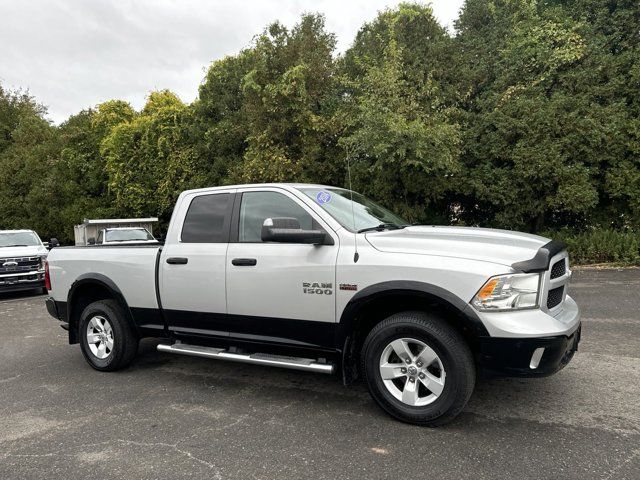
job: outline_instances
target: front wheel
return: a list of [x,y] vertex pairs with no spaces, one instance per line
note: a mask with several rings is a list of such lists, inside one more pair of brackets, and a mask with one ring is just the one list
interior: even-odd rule
[[382,408],[397,419],[410,423],[428,426],[439,426],[455,418],[464,407],[473,392],[475,381],[475,366],[472,354],[463,337],[442,319],[423,312],[403,312],[389,317],[372,329],[364,343],[362,356],[364,376],[371,395]]
[[130,324],[118,303],[113,300],[100,300],[92,303],[85,308],[81,315],[79,326],[79,333],[81,349],[86,360],[94,369],[102,371],[115,371],[128,365],[132,360],[137,352],[138,344],[138,339]]

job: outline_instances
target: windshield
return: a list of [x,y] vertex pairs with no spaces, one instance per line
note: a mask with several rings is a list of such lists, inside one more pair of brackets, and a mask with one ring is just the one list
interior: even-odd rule
[[[402,227],[408,225],[407,221],[374,202],[361,194],[344,189],[311,187],[299,189],[306,195],[319,205],[345,228],[351,231],[358,231],[377,227],[386,224]],[[352,213],[351,195],[353,195],[353,211]]]
[[139,228],[135,229],[111,230],[106,230],[105,241],[108,242],[137,241],[155,240],[153,236],[144,228]]
[[40,246],[41,242],[37,235],[33,232],[5,232],[0,234],[0,247],[25,246]]

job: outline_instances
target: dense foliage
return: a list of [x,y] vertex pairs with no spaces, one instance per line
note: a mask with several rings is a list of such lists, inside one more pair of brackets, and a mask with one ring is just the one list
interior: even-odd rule
[[[139,113],[126,103],[115,99],[76,114],[57,127],[45,120],[46,110],[27,94],[0,89],[0,228],[34,228],[44,237],[57,236],[66,243],[72,240],[73,225],[91,217],[158,215],[166,224],[176,197],[182,189],[242,182],[295,181],[346,185],[346,164],[350,162],[354,187],[414,221],[498,227],[561,235],[569,240],[580,260],[638,262],[640,215],[640,3],[634,0],[466,0],[453,34],[439,25],[428,6],[408,3],[382,13],[361,28],[351,48],[336,56],[334,35],[325,29],[323,16],[308,14],[290,30],[278,23],[268,26],[245,50],[212,63],[200,87],[199,98],[188,106],[169,91],[152,92]],[[610,245],[612,254],[592,248],[594,242]]]

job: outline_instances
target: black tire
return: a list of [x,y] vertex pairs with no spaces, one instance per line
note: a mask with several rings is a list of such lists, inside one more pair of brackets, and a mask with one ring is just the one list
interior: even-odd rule
[[[123,368],[130,364],[137,352],[139,341],[133,329],[119,304],[114,300],[101,300],[89,304],[82,313],[79,323],[79,336],[82,353],[90,366],[99,371],[115,371]],[[106,358],[98,358],[90,349],[87,337],[87,331],[90,320],[97,316],[105,318],[111,326],[113,334],[113,348]]]
[[[364,341],[362,352],[362,369],[370,394],[380,407],[395,418],[408,423],[426,426],[440,426],[450,421],[458,415],[467,403],[474,389],[476,374],[474,359],[469,347],[462,336],[441,318],[428,313],[411,311],[395,314],[375,326]],[[384,384],[380,370],[380,361],[385,349],[391,342],[401,338],[411,338],[421,341],[433,349],[438,356],[446,373],[443,390],[437,399],[428,405],[418,406],[409,405],[396,398]]]

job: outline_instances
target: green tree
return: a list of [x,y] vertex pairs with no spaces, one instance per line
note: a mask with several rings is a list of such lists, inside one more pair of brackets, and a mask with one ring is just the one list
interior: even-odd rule
[[85,110],[72,116],[59,127],[57,133],[60,145],[60,152],[57,160],[52,166],[48,174],[50,187],[49,195],[52,202],[51,214],[57,218],[59,223],[53,234],[63,243],[73,242],[73,226],[81,222],[86,218],[107,218],[114,215],[113,198],[108,191],[108,179],[104,159],[100,153],[100,143],[104,137],[105,129],[96,127],[96,121],[100,116],[100,105],[97,110]]
[[603,74],[601,60],[594,62],[601,44],[592,34],[592,19],[578,2],[539,3],[532,0],[468,0],[457,24],[457,43],[461,98],[463,110],[463,163],[468,174],[461,184],[462,218],[468,222],[538,231],[563,225],[585,226],[601,215],[603,201],[606,197],[603,171],[607,171],[620,161],[621,127],[629,124],[616,101],[603,101],[596,85],[601,83]]
[[214,164],[218,161],[229,173],[214,169],[230,182],[301,181],[330,181],[336,178],[335,158],[336,134],[332,113],[337,104],[337,90],[334,75],[334,60],[332,56],[335,46],[335,35],[325,32],[323,16],[318,15],[304,15],[299,23],[290,31],[278,23],[271,24],[255,41],[253,45],[235,57],[228,57],[212,65],[200,90],[200,99],[195,105],[200,124],[205,126],[206,153]]
[[46,112],[45,108],[35,102],[30,95],[20,92],[11,92],[0,89],[0,228],[33,228],[45,237],[56,229],[56,219],[49,215],[50,202],[45,201],[50,187],[48,173],[58,155],[59,147],[55,129],[43,118]]
[[[211,63],[194,104],[186,105],[168,90],[152,92],[140,113],[124,101],[111,100],[72,116],[57,128],[46,121],[46,109],[25,93],[0,89],[0,228],[28,227],[70,242],[73,225],[90,216],[158,215],[167,222],[177,194],[187,188],[243,182],[300,181],[346,185],[346,159],[352,165],[354,186],[414,221],[494,226],[538,232],[587,230],[586,245],[604,231],[613,245],[622,234],[625,252],[636,248],[627,240],[640,225],[640,3],[633,0],[466,0],[453,36],[438,24],[430,7],[409,3],[384,11],[360,29],[352,46],[343,55],[335,56],[335,35],[326,31],[322,15],[305,14],[291,30],[276,22],[259,34],[247,49]],[[584,245],[582,238],[572,238],[572,245]]]
[[340,115],[344,125],[344,131],[340,142],[354,167],[354,185],[402,213],[411,220],[446,220],[448,212],[447,193],[452,190],[455,176],[460,173],[458,154],[460,143],[460,132],[455,120],[455,98],[446,74],[446,52],[451,46],[451,39],[435,19],[431,8],[415,4],[403,4],[397,9],[383,12],[370,24],[365,25],[358,34],[352,48],[347,52],[343,61],[343,84],[345,88],[345,99]]
[[242,84],[244,76],[249,72],[252,59],[251,50],[244,50],[235,56],[228,56],[213,63],[208,70],[204,81],[199,89],[199,97],[194,104],[194,120],[192,133],[201,171],[205,176],[206,185],[215,185],[227,182],[229,171],[233,168],[238,168],[242,161],[246,147],[246,139],[248,135],[248,126],[243,107]]
[[119,214],[138,216],[159,215],[165,222],[169,218],[176,198],[182,190],[201,185],[203,175],[195,170],[196,156],[188,134],[192,120],[192,112],[174,93],[164,90],[151,93],[146,104],[141,113],[134,116],[129,120],[114,125],[101,143],[101,154],[105,157],[107,170],[109,177],[109,189],[114,198],[114,207]]
[[603,121],[608,127],[600,143],[593,148],[602,158],[597,174],[601,193],[600,204],[593,216],[593,221],[604,225],[618,227],[640,227],[640,94],[640,37],[637,32],[640,21],[640,3],[634,0],[620,0],[604,2],[596,0],[576,0],[566,5],[566,15],[582,23],[584,35],[588,40],[586,61],[580,66],[586,80],[575,89],[588,94],[591,102],[603,111]]

